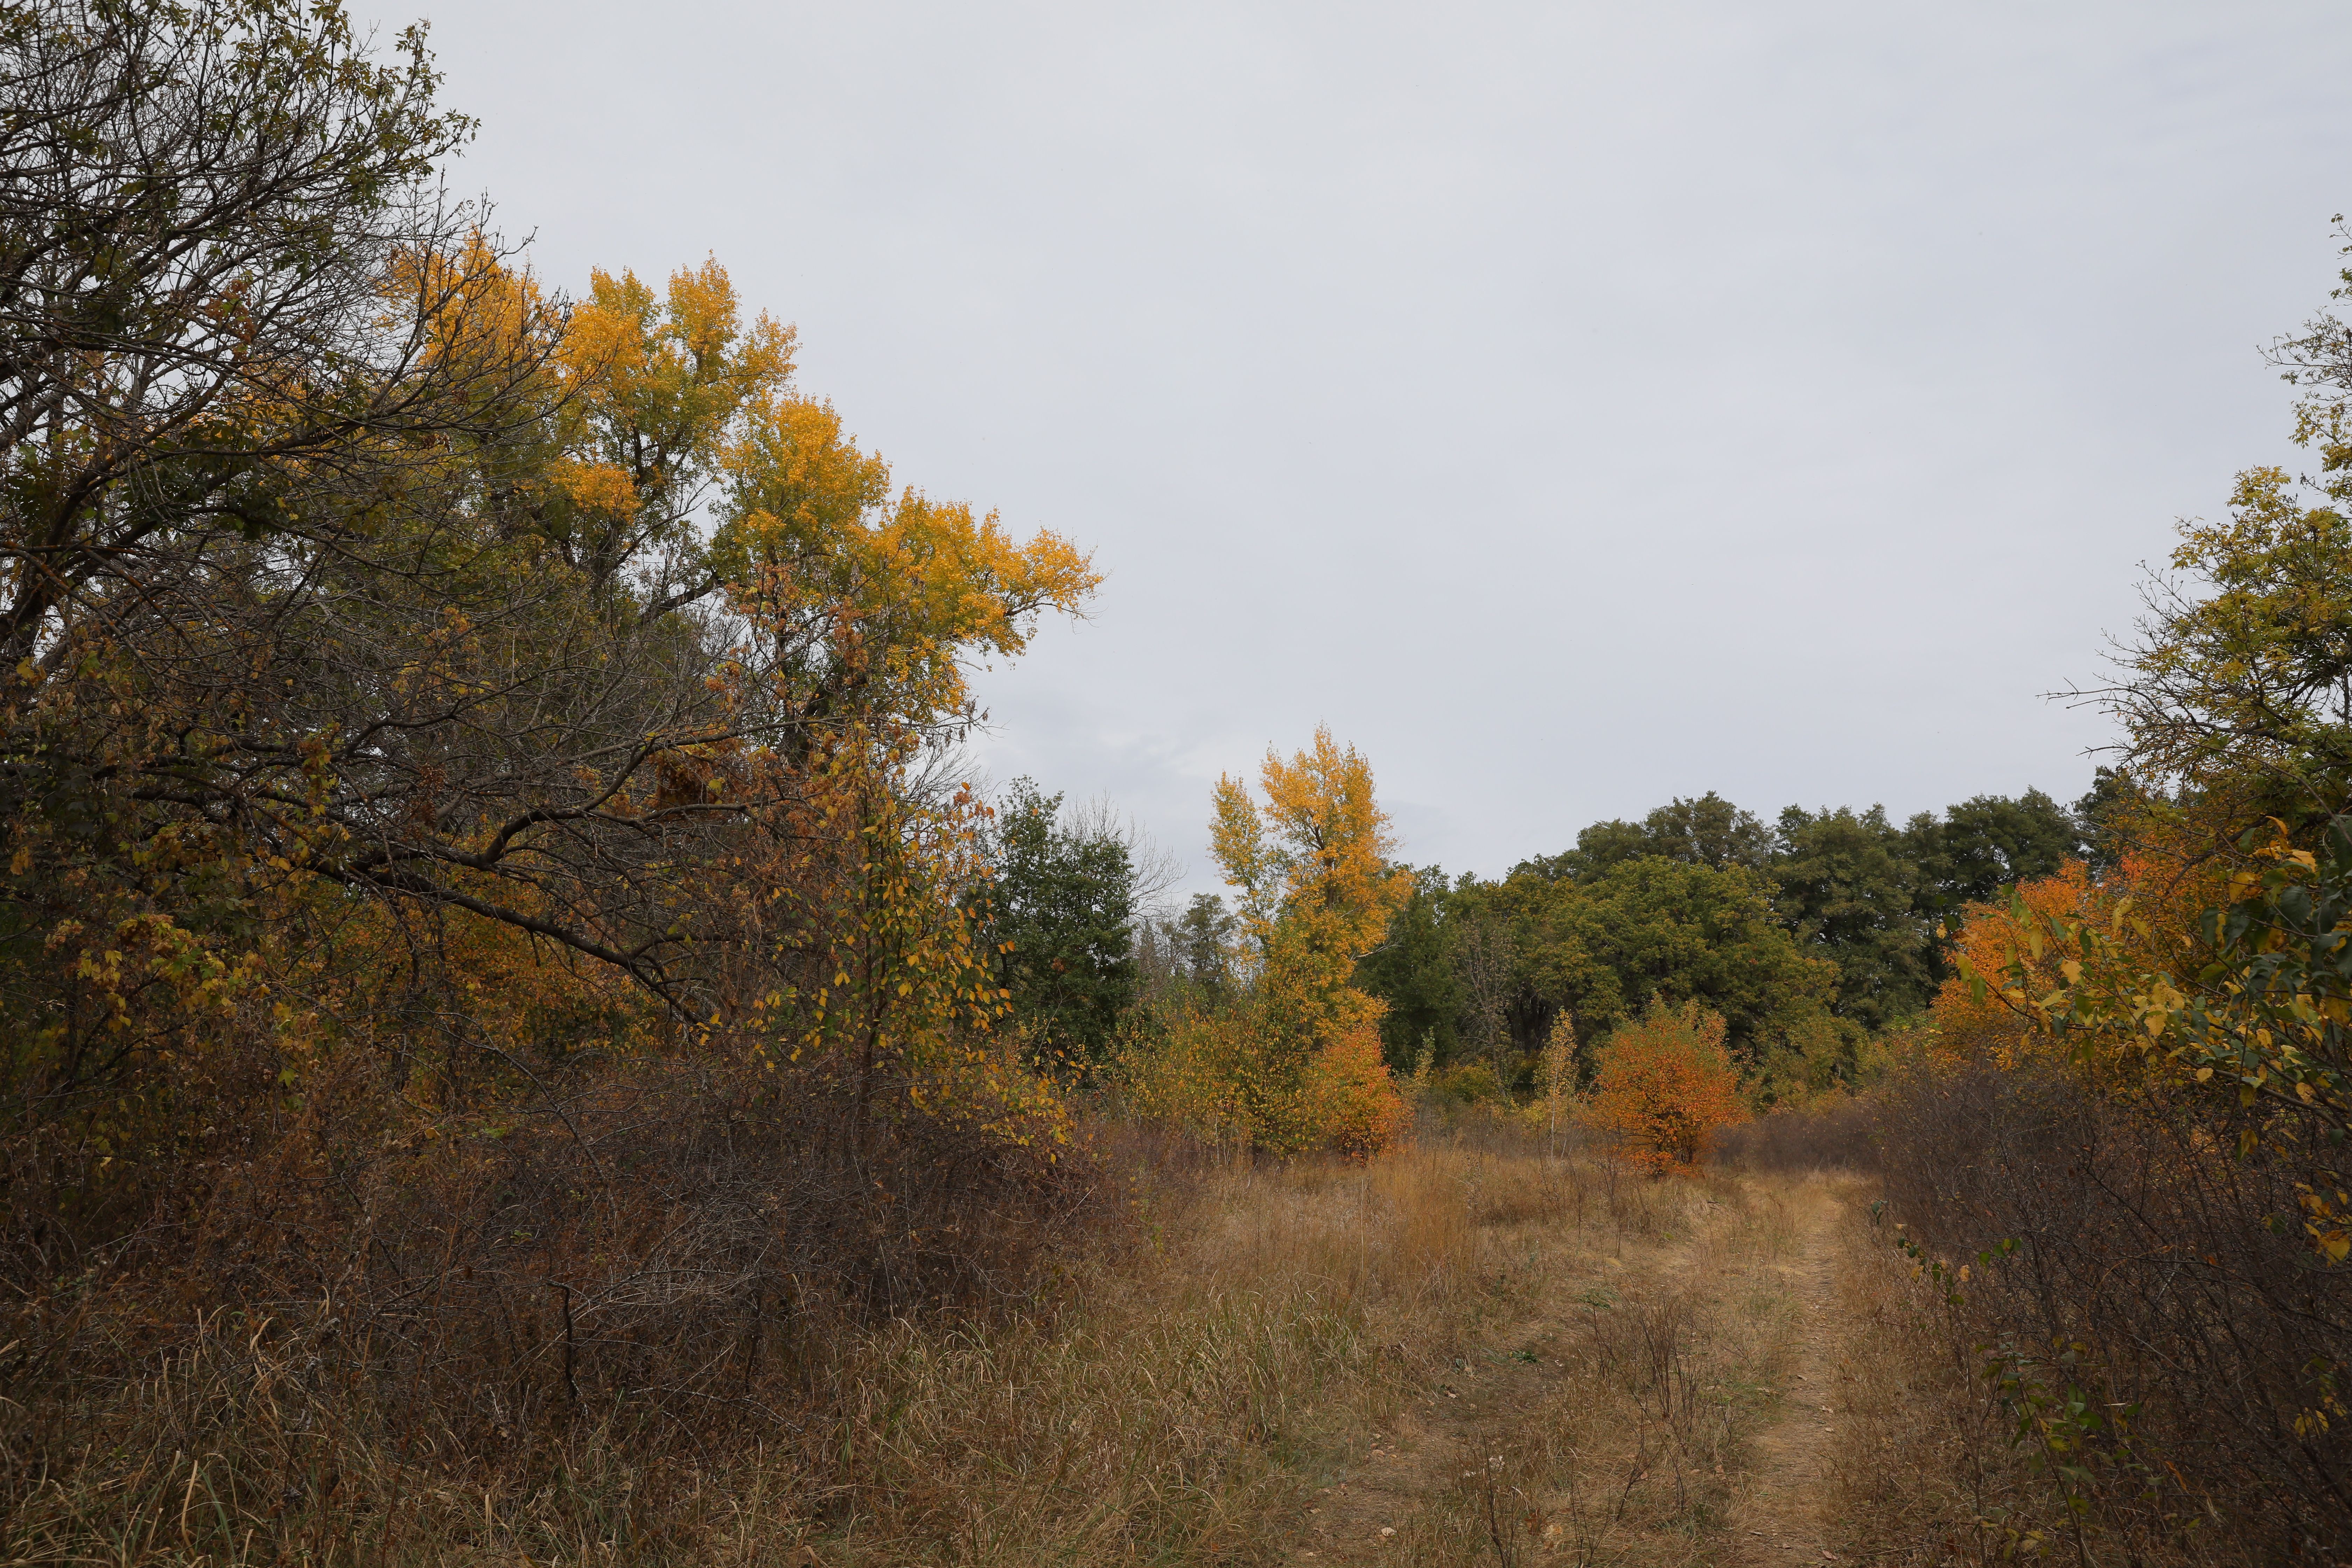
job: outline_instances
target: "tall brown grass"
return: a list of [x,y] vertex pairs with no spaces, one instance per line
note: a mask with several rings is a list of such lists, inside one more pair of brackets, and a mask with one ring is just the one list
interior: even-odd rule
[[1713,1149],[1714,1163],[1728,1169],[1788,1173],[1819,1171],[1868,1172],[1876,1168],[1874,1101],[1850,1096],[1828,1096],[1805,1107],[1776,1110],[1718,1132]]
[[509,1352],[543,1373],[536,1406],[493,1375],[471,1389],[384,1373],[398,1319],[361,1313],[331,1290],[285,1304],[202,1309],[175,1326],[95,1297],[53,1304],[46,1332],[75,1341],[79,1377],[16,1345],[5,1420],[6,1555],[14,1561],[139,1563],[799,1562],[804,1546],[824,1563],[1219,1561],[1298,1509],[1307,1458],[1390,1417],[1402,1389],[1444,1363],[1507,1291],[1513,1237],[1528,1226],[1559,1226],[1608,1201],[1560,1163],[1431,1146],[1377,1163],[1273,1169],[1208,1162],[1186,1175],[1108,1143],[1130,1218],[1120,1235],[1062,1250],[1059,1279],[983,1310],[910,1303],[869,1328],[841,1315],[753,1354],[739,1334],[723,1343],[726,1377],[634,1397],[625,1379],[651,1352],[585,1346],[577,1300],[568,1363],[556,1301],[540,1304],[541,1338]]

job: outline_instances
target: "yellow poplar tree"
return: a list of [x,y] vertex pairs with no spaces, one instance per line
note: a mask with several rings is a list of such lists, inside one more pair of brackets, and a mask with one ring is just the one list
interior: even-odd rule
[[1390,864],[1395,843],[1375,797],[1370,764],[1351,747],[1341,748],[1321,726],[1312,745],[1286,761],[1270,749],[1260,770],[1261,804],[1243,781],[1223,776],[1216,790],[1212,847],[1238,898],[1245,933],[1257,961],[1252,1004],[1242,1024],[1251,1034],[1238,1056],[1236,1095],[1254,1136],[1265,1147],[1286,1152],[1324,1145],[1356,1153],[1378,1152],[1402,1133],[1406,1112],[1381,1057],[1377,1027],[1386,1005],[1349,984],[1358,959],[1378,943],[1410,891],[1410,875]]

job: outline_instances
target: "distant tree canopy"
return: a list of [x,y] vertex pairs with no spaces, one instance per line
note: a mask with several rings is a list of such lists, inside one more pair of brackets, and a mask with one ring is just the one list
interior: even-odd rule
[[1794,805],[1781,812],[1779,826],[1781,851],[1772,867],[1781,917],[1807,947],[1837,964],[1839,1012],[1875,1029],[1924,1005],[1930,991],[1929,923],[1917,909],[1920,872],[1907,835],[1890,826],[1882,808],[1807,811]]
[[1968,902],[1991,900],[2004,887],[2053,875],[2067,858],[2082,857],[2093,826],[2088,819],[2097,787],[2079,817],[2041,791],[2031,789],[2014,799],[1982,795],[1949,807],[1940,822],[1928,813],[1913,818],[1905,832],[1918,866],[1926,903],[1939,911],[1952,910]]
[[1192,894],[1183,913],[1172,919],[1146,919],[1139,923],[1136,948],[1140,982],[1148,995],[1157,997],[1178,988],[1187,991],[1194,1000],[1213,1000],[1225,994],[1234,977],[1234,948],[1240,924],[1219,894]]
[[1671,801],[1637,821],[1609,819],[1581,830],[1572,849],[1521,861],[1498,883],[1423,867],[1385,941],[1361,962],[1359,983],[1390,1005],[1381,1027],[1389,1061],[1404,1071],[1426,1046],[1439,1065],[1474,1057],[1490,1060],[1505,1081],[1525,1073],[1556,1019],[1570,1017],[1580,1040],[1595,1041],[1652,1004],[1697,1005],[1724,1017],[1727,1047],[1754,1073],[1781,1072],[1832,1080],[1853,1074],[1861,1040],[1922,1014],[1948,971],[1941,924],[2013,883],[2044,877],[2095,850],[2100,814],[2131,787],[2105,773],[2073,812],[2037,789],[2011,797],[1979,795],[1896,826],[1881,807],[1787,807],[1771,824],[1712,793]]
[[1694,1001],[1724,1016],[1734,1049],[1750,1057],[1787,1030],[1826,1017],[1837,973],[1828,962],[1808,956],[1773,913],[1769,879],[1748,865],[1712,867],[1653,855],[1624,858],[1587,879],[1549,878],[1525,868],[1491,884],[1468,878],[1450,886],[1434,871],[1422,872],[1385,944],[1363,962],[1360,983],[1391,1003],[1383,1041],[1392,1067],[1406,1068],[1425,1041],[1442,1066],[1465,1054],[1489,1058],[1506,1082],[1519,1077],[1560,1016],[1570,1016],[1580,1039],[1593,1041],[1658,997],[1673,1005]]
[[1358,984],[1388,1001],[1391,1009],[1381,1024],[1385,1057],[1396,1069],[1409,1071],[1424,1042],[1440,1060],[1449,1060],[1459,1054],[1462,985],[1456,972],[1445,916],[1452,888],[1440,868],[1414,868],[1412,889],[1381,943],[1359,963]]
[[1735,865],[1761,868],[1771,860],[1777,846],[1770,828],[1753,814],[1742,811],[1712,791],[1696,799],[1678,798],[1649,813],[1641,824],[1611,819],[1582,829],[1574,850],[1519,863],[1513,872],[1528,871],[1553,879],[1592,877],[1624,860],[1652,856],[1718,868]]

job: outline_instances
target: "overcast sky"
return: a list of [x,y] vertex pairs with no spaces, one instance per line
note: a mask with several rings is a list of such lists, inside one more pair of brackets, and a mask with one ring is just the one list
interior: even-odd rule
[[1382,5],[602,4],[425,0],[450,102],[483,121],[454,179],[489,193],[548,281],[577,291],[593,264],[656,277],[715,254],[748,301],[799,326],[802,389],[829,398],[903,481],[1076,540],[1109,575],[1089,623],[1048,626],[1022,662],[982,676],[988,773],[1117,801],[1214,885],[1203,851],[1213,781],[1328,724],[1368,754],[1410,860],[1488,873],[1571,844],[1580,826],[1712,788],[1753,809],[1881,801],[1897,816],[1984,793],[2082,793],[2106,726],[2037,694],[2099,673],[2103,634],[2129,627],[2139,563],[2162,557],[2176,517],[2218,514],[2237,468],[2293,459],[2285,389],[2257,350],[2322,306],[2338,264],[2329,218],[2352,204],[2343,83],[2352,73],[2352,5],[2307,3]]

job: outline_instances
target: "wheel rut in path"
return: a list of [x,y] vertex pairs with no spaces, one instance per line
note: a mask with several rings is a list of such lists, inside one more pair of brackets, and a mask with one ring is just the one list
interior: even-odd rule
[[1835,1548],[1843,1535],[1832,1512],[1832,1462],[1840,1424],[1849,1418],[1853,1327],[1842,1309],[1836,1282],[1842,1260],[1837,1227],[1846,1207],[1835,1187],[1819,1179],[1789,1184],[1796,1236],[1792,1257],[1777,1268],[1785,1283],[1790,1312],[1779,1386],[1780,1400],[1777,1416],[1756,1433],[1747,1475],[1728,1522],[1724,1563],[1745,1564],[1838,1562]]

